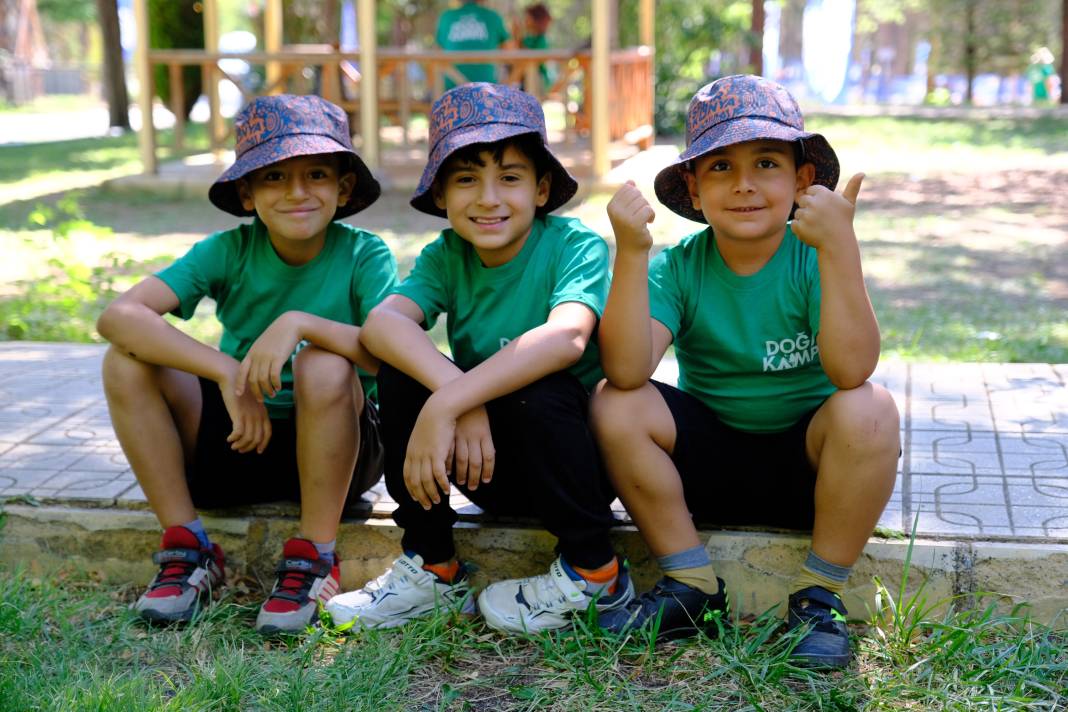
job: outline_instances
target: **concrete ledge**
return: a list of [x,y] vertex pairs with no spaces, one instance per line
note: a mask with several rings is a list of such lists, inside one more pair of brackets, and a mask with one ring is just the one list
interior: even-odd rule
[[[107,583],[143,585],[155,573],[149,557],[158,545],[160,530],[151,511],[9,504],[4,507],[6,522],[1,532],[0,560],[9,565],[24,563],[33,573],[78,568],[94,571]],[[1024,544],[984,541],[945,541],[922,539],[913,546],[907,590],[914,593],[925,579],[927,605],[942,605],[955,595],[966,605],[977,592],[995,593],[1005,609],[1026,601],[1034,619],[1068,630],[1068,549],[1062,545]],[[760,613],[783,603],[792,578],[807,552],[809,536],[802,534],[726,531],[705,531],[709,549],[719,574],[729,583],[735,608],[743,615]],[[478,565],[477,583],[542,572],[553,559],[554,538],[542,529],[513,522],[459,522],[454,531],[460,555]],[[210,531],[227,553],[230,571],[252,574],[269,587],[282,542],[296,531],[297,519],[269,509],[239,516],[204,516]],[[343,560],[343,586],[349,590],[380,574],[398,553],[401,532],[390,518],[375,517],[343,520],[337,544]],[[907,540],[872,538],[855,567],[845,602],[854,617],[866,618],[875,605],[875,576],[897,597],[908,550]],[[612,532],[617,550],[629,557],[638,590],[648,588],[660,574],[635,527],[621,526]]]

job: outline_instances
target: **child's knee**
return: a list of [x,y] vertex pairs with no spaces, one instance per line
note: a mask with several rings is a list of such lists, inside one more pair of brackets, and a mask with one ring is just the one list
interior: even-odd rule
[[875,449],[885,449],[897,453],[900,446],[900,415],[892,396],[883,386],[867,382],[857,388],[838,391],[829,400],[832,429],[845,433]]
[[102,380],[104,389],[108,394],[115,395],[134,389],[142,390],[153,374],[156,367],[136,359],[120,350],[112,344],[105,353],[102,365]]
[[598,383],[592,395],[590,407],[590,421],[594,434],[599,440],[608,441],[622,437],[629,438],[639,431],[642,422],[636,416],[635,408],[639,407],[642,399],[642,389],[634,390],[622,390],[612,386],[606,379]]
[[293,367],[294,395],[297,403],[306,407],[312,407],[350,401],[354,398],[362,397],[362,390],[353,365],[347,358],[326,350],[310,345],[301,350],[294,359]]

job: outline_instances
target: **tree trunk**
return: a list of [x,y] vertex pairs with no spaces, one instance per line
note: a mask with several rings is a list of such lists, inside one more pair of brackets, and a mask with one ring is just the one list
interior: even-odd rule
[[966,4],[965,11],[965,21],[964,54],[963,58],[966,77],[966,91],[965,102],[970,106],[973,101],[973,85],[977,70],[976,66],[977,62],[976,57],[977,53],[975,31],[975,4],[973,0],[969,0]]
[[765,19],[764,0],[752,0],[752,16],[751,27],[752,43],[750,47],[750,59],[749,63],[752,68],[752,73],[759,76],[763,74],[763,66],[762,49]]
[[102,37],[104,64],[102,69],[104,89],[109,110],[109,126],[129,130],[130,126],[128,117],[129,103],[125,82],[124,65],[120,40],[119,20],[116,0],[96,0],[97,11],[102,33]]
[[1060,67],[1061,90],[1059,102],[1062,104],[1068,104],[1068,0],[1062,0],[1061,35],[1062,37]]

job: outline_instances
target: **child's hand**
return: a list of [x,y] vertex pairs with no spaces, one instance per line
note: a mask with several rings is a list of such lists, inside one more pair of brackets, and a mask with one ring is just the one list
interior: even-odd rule
[[794,234],[803,242],[817,249],[830,246],[846,239],[856,240],[853,230],[853,220],[857,199],[864,174],[859,172],[851,178],[841,194],[833,192],[823,186],[815,185],[809,187],[798,200],[792,227]]
[[441,501],[441,494],[449,495],[450,487],[448,477],[448,463],[452,460],[454,440],[457,422],[454,417],[438,411],[432,396],[421,411],[410,435],[403,468],[404,481],[409,494],[427,510]]
[[487,412],[484,406],[480,406],[467,412],[457,420],[454,444],[454,474],[456,483],[461,486],[466,484],[469,490],[474,490],[482,483],[489,483],[493,475],[495,464],[495,452]]
[[653,241],[647,225],[655,219],[655,212],[633,181],[628,181],[616,193],[609,202],[607,210],[619,250],[634,250],[647,251],[651,248]]
[[271,423],[264,404],[247,392],[240,395],[235,393],[235,382],[233,378],[227,378],[220,382],[219,386],[226,409],[231,419],[233,428],[227,439],[232,449],[244,454],[254,450],[261,455],[268,444],[272,434]]
[[265,395],[273,397],[282,386],[281,373],[301,338],[294,313],[286,312],[277,318],[255,341],[242,361],[235,386],[235,394],[241,397],[245,392],[247,386],[256,400],[262,402]]

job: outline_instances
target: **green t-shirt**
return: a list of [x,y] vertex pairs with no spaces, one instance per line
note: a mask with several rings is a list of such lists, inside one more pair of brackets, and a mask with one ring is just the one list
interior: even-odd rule
[[819,331],[820,285],[816,250],[800,242],[788,228],[779,249],[759,272],[743,277],[731,271],[718,251],[710,228],[704,229],[656,255],[650,265],[650,312],[672,333],[679,366],[679,388],[703,400],[727,425],[744,431],[771,432],[785,430],[836,390],[821,366],[816,340]]
[[1032,63],[1027,70],[1027,76],[1033,87],[1033,99],[1037,101],[1043,101],[1049,99],[1049,92],[1047,84],[1047,79],[1055,74],[1053,66],[1045,63]]
[[[292,267],[281,260],[272,246],[264,224],[257,218],[251,223],[213,234],[193,246],[185,255],[156,275],[176,293],[180,302],[174,315],[189,320],[203,296],[216,300],[216,315],[223,328],[219,350],[241,361],[253,343],[282,312],[298,310],[345,324],[362,325],[370,310],[389,294],[397,282],[396,262],[388,247],[377,235],[335,221],[329,226],[323,250],[309,263]],[[266,402],[271,417],[285,417],[293,406],[291,360],[282,371],[283,388]],[[376,388],[373,376],[359,372],[365,395],[374,397]]]
[[[439,18],[436,35],[437,44],[444,50],[455,51],[468,51],[496,49],[510,38],[502,18],[498,13],[475,2],[468,2],[457,8],[445,11]],[[496,66],[492,64],[458,64],[455,68],[471,82],[497,82]],[[445,90],[455,87],[455,83],[446,77],[445,82]]]
[[[522,38],[521,45],[524,49],[541,50],[548,49],[549,47],[547,35],[543,34],[541,35],[527,35]],[[539,72],[543,86],[543,90],[547,90],[551,86],[553,79],[553,75],[545,63],[539,64]]]
[[[454,360],[464,371],[473,368],[522,334],[545,323],[551,310],[564,302],[576,302],[586,305],[599,318],[603,311],[608,289],[608,249],[603,239],[576,219],[549,216],[535,219],[531,234],[518,255],[505,264],[490,268],[483,266],[473,247],[451,229],[444,230],[438,238],[424,248],[407,278],[394,291],[413,300],[423,310],[426,328],[430,328],[442,312],[447,315],[447,336]],[[569,369],[589,389],[602,377],[596,340],[593,336],[580,360]]]

